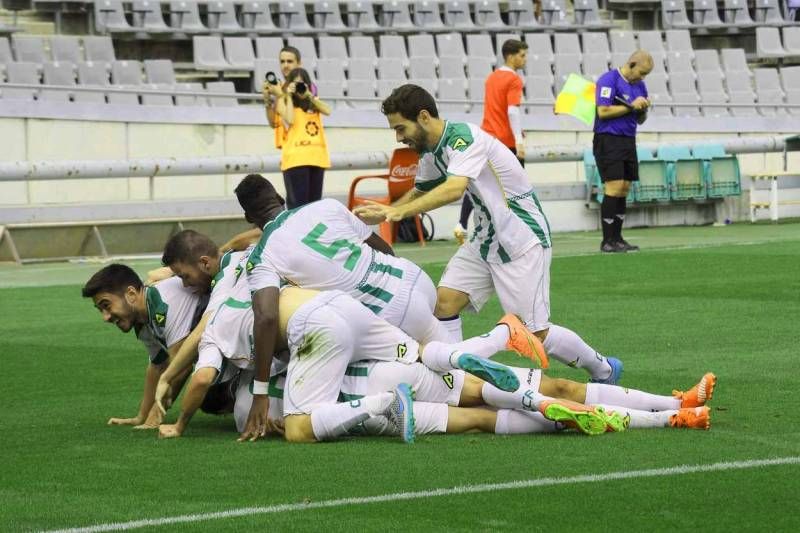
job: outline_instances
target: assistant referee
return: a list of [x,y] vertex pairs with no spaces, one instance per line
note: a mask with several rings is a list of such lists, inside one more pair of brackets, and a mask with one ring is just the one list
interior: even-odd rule
[[594,125],[593,152],[604,189],[604,196],[601,205],[601,216],[603,239],[600,252],[621,252],[635,251],[640,248],[625,241],[621,234],[626,211],[626,200],[631,182],[639,180],[635,138],[638,124],[645,122],[650,104],[647,90],[643,80],[653,68],[653,59],[647,51],[639,50],[634,52],[623,66],[603,74],[596,82],[596,115]]

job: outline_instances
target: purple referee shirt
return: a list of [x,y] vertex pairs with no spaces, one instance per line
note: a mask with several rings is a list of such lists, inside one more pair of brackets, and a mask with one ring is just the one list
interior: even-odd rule
[[[642,80],[632,84],[627,82],[617,68],[600,76],[596,83],[596,106],[603,106],[622,105],[617,99],[618,97],[629,104],[633,102],[636,98],[641,96],[647,98],[648,94],[646,87]],[[637,129],[636,113],[629,113],[620,117],[604,120],[595,115],[594,132],[631,137],[635,137]]]

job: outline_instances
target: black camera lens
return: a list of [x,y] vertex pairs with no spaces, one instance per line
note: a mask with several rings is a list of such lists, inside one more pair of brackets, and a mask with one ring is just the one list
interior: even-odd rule
[[304,94],[307,90],[307,85],[303,82],[297,82],[295,86],[296,94],[300,95]]
[[275,73],[270,71],[265,74],[265,78],[268,83],[272,85],[277,85],[278,81],[277,77]]

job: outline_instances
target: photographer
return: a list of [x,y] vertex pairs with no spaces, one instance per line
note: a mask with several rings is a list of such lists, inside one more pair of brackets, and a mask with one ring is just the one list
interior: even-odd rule
[[301,68],[297,68],[288,73],[287,80],[283,86],[283,94],[277,101],[276,110],[279,117],[280,126],[285,132],[282,143],[281,169],[283,173],[286,192],[287,210],[321,199],[324,169],[330,168],[330,160],[321,115],[330,115],[330,106],[311,93],[311,81],[307,71]]
[[[276,110],[277,100],[283,96],[283,87],[280,81],[274,72],[267,72],[265,81],[262,86],[262,93],[266,109],[266,115],[268,123],[271,127],[275,128],[275,147],[280,149],[285,135]],[[295,69],[302,67],[302,63],[300,51],[295,47],[291,46],[284,46],[279,53],[279,61],[281,74],[285,80],[290,72]],[[311,90],[313,95],[317,94],[316,88],[312,83]]]

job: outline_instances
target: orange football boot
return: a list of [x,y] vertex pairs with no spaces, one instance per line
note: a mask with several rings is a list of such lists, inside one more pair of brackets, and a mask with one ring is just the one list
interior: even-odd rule
[[681,408],[676,415],[672,415],[669,419],[669,423],[672,428],[684,428],[710,430],[710,409],[706,406],[700,407],[686,408]]
[[503,324],[509,328],[510,335],[507,344],[507,349],[511,350],[522,356],[530,359],[541,368],[545,369],[549,367],[549,361],[546,352],[542,343],[523,323],[517,315],[509,313],[504,316],[498,321],[497,325]]
[[712,399],[713,394],[716,383],[716,376],[712,373],[708,371],[693,388],[686,392],[673,390],[673,396],[681,400],[681,408],[699,407],[703,406]]

